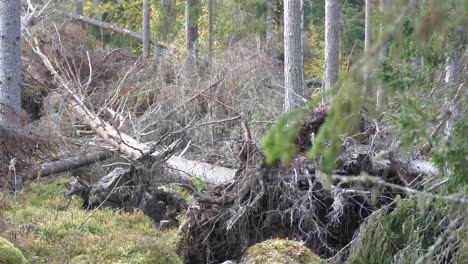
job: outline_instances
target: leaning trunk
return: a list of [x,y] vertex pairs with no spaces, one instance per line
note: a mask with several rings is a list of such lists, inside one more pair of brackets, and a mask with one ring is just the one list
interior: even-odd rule
[[302,106],[302,98],[304,93],[303,82],[303,11],[304,9],[303,0],[287,0],[284,4],[284,36],[285,58],[285,64],[284,68],[285,74],[285,112],[288,112]]
[[19,122],[18,117],[21,110],[21,91],[20,87],[21,75],[21,22],[20,1],[1,0],[0,3],[0,125],[15,127],[19,126]]
[[341,5],[339,0],[326,0],[325,15],[326,24],[325,29],[325,61],[324,84],[324,90],[328,92],[331,88],[339,79],[338,75],[339,69],[339,35],[340,19]]

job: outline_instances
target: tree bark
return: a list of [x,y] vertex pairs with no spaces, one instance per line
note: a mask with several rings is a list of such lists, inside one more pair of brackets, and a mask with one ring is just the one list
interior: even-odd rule
[[335,85],[339,78],[338,74],[339,72],[339,33],[340,23],[341,9],[341,5],[339,0],[326,0],[325,13],[325,61],[324,84],[324,91],[328,91]]
[[213,34],[213,0],[209,0],[208,3],[208,63],[211,64],[212,58],[212,52]]
[[149,0],[143,0],[143,50],[143,56],[148,56],[150,53],[150,13],[151,9]]
[[[371,36],[372,28],[371,20],[372,8],[372,2],[375,0],[365,0],[365,35],[364,48],[364,52],[366,55],[369,51],[372,44],[372,34]],[[366,86],[367,94],[371,94],[371,87],[369,82],[370,80],[370,66],[368,62],[367,62],[364,69],[364,79]]]
[[303,75],[303,19],[304,9],[303,0],[288,0],[284,2],[284,36],[285,58],[284,72],[285,74],[285,102],[284,111],[287,112],[298,108],[303,105],[304,86]]
[[266,39],[268,40],[270,39],[272,35],[274,30],[274,26],[275,12],[276,8],[277,0],[267,0],[266,22],[267,23],[266,34]]
[[83,0],[74,0],[75,6],[75,10],[76,14],[81,15],[83,15]]
[[389,2],[388,4],[387,0],[380,0],[380,17],[381,15],[380,27],[379,32],[380,30],[380,38],[381,42],[380,51],[380,57],[382,58],[386,58],[387,56],[388,51],[387,50],[387,42],[386,44],[383,40],[384,22],[385,15],[387,11]]
[[20,127],[19,116],[21,109],[21,90],[20,86],[21,78],[21,70],[20,66],[21,62],[21,11],[20,1],[10,1],[2,0],[0,3],[0,125],[12,127]]
[[[73,14],[65,14],[73,20],[81,21],[82,22],[97,26],[104,29],[113,31],[117,33],[137,39],[141,41],[143,41],[143,35],[129,30],[121,27],[104,22],[96,19],[84,17],[84,16]],[[154,43],[151,41],[150,39],[150,43]]]
[[37,178],[42,177],[75,169],[93,164],[97,162],[105,160],[110,158],[114,155],[109,151],[100,151],[98,152],[90,153],[85,155],[57,161],[43,164],[39,166],[34,168],[30,171],[23,173],[22,176],[23,179],[29,178],[29,179],[33,180]]
[[185,7],[185,13],[186,45],[187,69],[189,74],[193,73],[193,69],[196,68],[196,61],[198,57],[198,42],[199,34],[198,30],[199,8],[199,0],[187,0]]

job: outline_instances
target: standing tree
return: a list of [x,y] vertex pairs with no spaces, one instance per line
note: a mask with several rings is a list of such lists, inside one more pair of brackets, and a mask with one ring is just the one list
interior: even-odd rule
[[149,0],[143,0],[143,56],[148,56],[150,53],[150,13],[151,9]]
[[187,67],[188,71],[192,71],[196,66],[196,61],[198,57],[198,42],[199,34],[198,30],[199,10],[199,0],[187,0],[185,7],[185,16],[186,22],[185,20],[186,36],[186,47]]
[[266,16],[266,21],[267,25],[266,32],[266,38],[267,40],[270,39],[273,33],[274,29],[274,23],[277,0],[266,0],[267,7]]
[[304,93],[303,80],[304,69],[303,62],[303,14],[304,9],[303,0],[286,0],[284,3],[284,38],[285,60],[284,70],[285,76],[285,104],[284,111],[288,112],[302,106],[302,98]]
[[338,74],[339,70],[339,33],[340,23],[341,9],[340,0],[326,0],[325,13],[325,63],[324,80],[323,84],[324,91],[329,91],[332,86],[337,82],[339,78]]
[[75,11],[77,15],[83,15],[83,0],[75,0],[73,1],[75,5]]
[[[365,0],[365,31],[364,52],[368,53],[372,44],[372,38],[371,34],[372,30],[371,21],[372,5],[372,1],[374,0]],[[369,91],[369,84],[370,70],[369,63],[366,63],[364,71],[364,79]]]
[[10,1],[2,0],[0,3],[0,125],[5,126],[16,127],[20,126],[18,117],[21,110],[21,90],[20,86],[21,76],[21,18],[20,1]]
[[211,64],[212,56],[212,51],[213,33],[213,0],[209,0],[208,5],[208,63]]

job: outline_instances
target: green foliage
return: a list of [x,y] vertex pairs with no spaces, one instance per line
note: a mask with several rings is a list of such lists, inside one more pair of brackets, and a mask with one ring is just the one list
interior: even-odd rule
[[7,237],[16,244],[33,263],[162,263],[172,264],[181,262],[175,252],[176,230],[170,230],[162,232],[154,228],[154,223],[139,210],[129,213],[119,210],[98,210],[86,220],[92,211],[81,209],[81,201],[75,197],[67,208],[67,201],[63,196],[66,190],[63,186],[64,179],[59,179],[48,183],[32,183],[23,190],[19,198],[5,209],[4,216],[8,220],[5,232],[0,235]]
[[203,179],[203,178],[195,174],[193,177],[193,179],[191,181],[192,183],[195,187],[196,191],[200,193],[205,192],[206,188],[207,190],[207,185]]
[[263,141],[262,146],[265,150],[266,163],[269,164],[273,163],[275,160],[279,159],[282,163],[286,163],[297,153],[297,149],[295,145],[298,136],[298,132],[300,121],[305,113],[305,109],[298,109],[300,110],[293,111],[287,114],[280,118],[278,122],[273,128],[269,130]]
[[253,246],[248,249],[246,254],[241,263],[246,264],[258,264],[269,263],[273,264],[294,263],[316,263],[321,261],[320,257],[314,254],[306,247],[301,243],[296,241],[280,239],[273,239],[264,241]]
[[18,249],[11,243],[5,239],[1,237],[0,238],[0,264],[24,264],[28,263],[28,262],[23,255],[19,249]]
[[453,135],[450,136],[454,142],[448,142],[448,145],[439,151],[432,153],[432,161],[447,175],[445,175],[450,181],[447,186],[447,187],[450,192],[461,191],[467,195],[468,191],[468,121],[465,115],[464,119],[454,124],[454,128]]
[[358,238],[358,242],[353,253],[352,253],[346,262],[352,264],[365,263],[369,264],[392,263],[415,263],[416,261],[435,240],[439,234],[443,231],[443,227],[437,221],[438,217],[437,212],[433,210],[422,210],[418,208],[417,203],[413,200],[398,200],[396,207],[391,213],[387,214],[382,210],[375,212],[361,228],[360,236]]

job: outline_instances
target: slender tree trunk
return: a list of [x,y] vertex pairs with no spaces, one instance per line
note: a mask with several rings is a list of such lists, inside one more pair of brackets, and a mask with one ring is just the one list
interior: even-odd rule
[[[384,20],[388,5],[387,0],[380,0],[380,8],[379,6],[380,12],[379,39],[380,41],[379,56],[381,60],[384,60],[387,56],[387,44],[384,40],[383,36],[384,30]],[[382,86],[382,83],[380,82],[377,89],[376,102],[377,100],[377,108],[379,112],[385,104],[386,98],[384,94],[384,90]]]
[[[446,61],[445,76],[445,81],[447,85],[447,89],[451,88],[458,84],[458,82],[460,75],[463,71],[463,53],[460,48],[456,47],[451,50],[448,53]],[[462,103],[461,101],[453,98],[446,97],[445,100],[446,108],[448,108],[450,112],[450,117],[447,121],[445,129],[445,133],[449,136],[449,140],[452,141],[453,139],[453,128],[456,121],[460,120],[462,111],[461,107]],[[462,89],[463,84],[459,84],[461,85],[459,89]]]
[[340,0],[326,0],[325,13],[325,61],[324,84],[324,91],[329,91],[334,84],[338,81],[339,77],[338,75],[339,71],[339,33],[340,23],[341,9]]
[[213,34],[213,0],[209,0],[208,5],[208,47],[208,63],[211,64],[212,58],[212,52]]
[[81,15],[83,15],[83,0],[74,0],[75,6],[75,10],[76,14]]
[[150,53],[150,13],[151,9],[149,0],[143,0],[143,50],[143,56],[148,56]]
[[380,13],[381,17],[380,26],[380,38],[382,42],[381,42],[380,53],[380,57],[382,58],[386,58],[387,56],[388,51],[387,50],[387,43],[385,43],[382,41],[383,39],[384,21],[385,15],[387,11],[389,2],[388,4],[387,0],[380,0]]
[[20,1],[16,0],[1,0],[0,3],[0,126],[20,127],[20,123],[18,118],[21,110],[21,89],[20,87],[21,77],[21,16]]
[[[365,0],[365,35],[364,48],[364,52],[367,54],[369,51],[372,44],[372,38],[371,34],[372,30],[371,22],[372,6],[372,2],[375,0]],[[366,63],[364,71],[364,79],[366,83],[367,91],[368,93],[372,92],[370,90],[369,78],[370,76],[370,67],[368,63]]]
[[199,0],[187,0],[185,7],[185,12],[186,26],[185,24],[186,32],[186,47],[187,65],[187,69],[193,74],[193,70],[196,66],[196,61],[198,57],[198,39],[199,35],[198,31],[199,7]]
[[267,6],[266,21],[267,25],[266,34],[266,38],[268,41],[271,37],[273,33],[274,29],[274,21],[276,8],[277,0],[267,0]]
[[284,110],[287,112],[303,106],[302,98],[304,93],[303,80],[303,19],[304,9],[303,0],[286,0],[284,3],[284,36],[285,58],[285,64],[284,68],[285,74],[285,105]]

